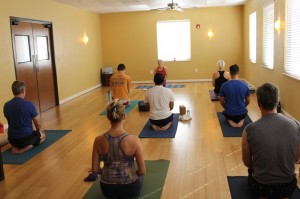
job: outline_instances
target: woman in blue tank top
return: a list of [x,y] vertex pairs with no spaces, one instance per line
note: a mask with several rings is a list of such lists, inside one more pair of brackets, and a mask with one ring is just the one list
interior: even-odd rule
[[[92,172],[83,180],[88,181],[95,181],[99,173],[101,175],[100,186],[104,195],[109,198],[131,198],[139,195],[143,181],[143,177],[146,173],[146,169],[144,161],[143,149],[139,137],[131,135],[126,132],[123,127],[125,116],[125,106],[115,101],[107,106],[107,117],[111,124],[111,128],[105,133],[95,138],[92,157]],[[100,162],[104,162],[104,166],[100,169]],[[137,164],[137,169],[135,166],[135,159]]]

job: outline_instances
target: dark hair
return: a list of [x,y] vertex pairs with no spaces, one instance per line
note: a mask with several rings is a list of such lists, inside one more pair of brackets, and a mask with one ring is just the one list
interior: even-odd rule
[[107,117],[110,121],[113,125],[113,123],[117,123],[123,120],[123,118],[125,114],[125,106],[123,104],[116,102],[118,101],[114,101],[110,103],[107,107]]
[[154,81],[155,85],[162,85],[164,81],[164,75],[160,73],[156,73],[154,77]]
[[18,95],[24,91],[26,87],[25,82],[17,80],[13,82],[11,88],[14,95]]
[[279,90],[277,86],[273,84],[269,83],[264,83],[264,84],[258,87],[256,92],[257,100],[257,101],[262,108],[269,111],[274,109],[277,105],[279,101]]
[[117,68],[118,71],[122,71],[126,69],[124,68],[126,68],[124,64],[119,64]]
[[230,68],[230,73],[231,75],[235,75],[239,73],[239,66],[235,64],[231,66],[230,66],[229,70]]

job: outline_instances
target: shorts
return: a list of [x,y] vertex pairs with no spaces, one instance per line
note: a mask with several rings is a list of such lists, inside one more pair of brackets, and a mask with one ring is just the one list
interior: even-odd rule
[[245,117],[247,116],[247,114],[241,115],[236,115],[234,116],[226,114],[223,112],[224,117],[228,120],[232,120],[234,123],[238,123],[242,120],[246,118]]
[[36,146],[40,144],[41,136],[40,132],[38,131],[33,131],[32,134],[21,138],[8,138],[10,144],[15,147],[19,149],[21,149],[27,146],[31,145]]
[[150,119],[150,123],[159,127],[162,127],[166,125],[171,122],[173,122],[173,114],[170,115],[170,116],[164,119],[158,120],[154,120]]
[[258,197],[277,198],[289,198],[293,193],[297,185],[297,179],[295,178],[290,182],[289,183],[275,184],[262,184],[256,181],[252,176],[252,170],[249,169],[248,172],[249,172],[248,181],[248,185],[252,192]]
[[139,176],[137,180],[135,182],[128,184],[107,184],[100,181],[100,185],[103,195],[107,197],[108,198],[133,198],[138,196],[142,187],[143,183],[143,176]]

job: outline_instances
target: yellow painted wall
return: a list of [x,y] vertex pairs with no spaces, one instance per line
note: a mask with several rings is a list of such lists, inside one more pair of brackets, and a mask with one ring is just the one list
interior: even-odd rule
[[[233,6],[231,7],[199,8],[195,9],[187,9],[183,12],[169,11],[157,13],[157,11],[137,12],[124,13],[102,14],[101,19],[103,62],[103,66],[113,66],[116,68],[119,63],[123,63],[127,66],[126,73],[130,75],[134,81],[140,81],[153,80],[153,75],[149,73],[157,64],[156,22],[164,20],[190,19],[191,25],[191,48],[192,56],[191,61],[181,62],[167,62],[165,63],[168,68],[168,79],[173,80],[204,79],[210,79],[212,75],[217,69],[216,62],[220,59],[224,59],[228,67],[233,64],[237,64],[241,66],[241,71],[243,71],[243,29],[243,6]],[[210,28],[214,33],[214,37],[210,40],[206,34]],[[200,24],[201,28],[196,30],[196,24]],[[194,71],[198,68],[198,72]]]
[[[274,66],[273,70],[268,69],[262,66],[262,39],[263,31],[262,33],[263,19],[263,6],[270,2],[270,0],[253,0],[248,2],[245,6],[244,13],[244,21],[245,43],[244,47],[245,73],[245,77],[252,83],[257,86],[261,85],[262,83],[269,82],[276,84],[279,88],[281,92],[280,96],[282,105],[285,111],[286,111],[292,116],[300,122],[300,110],[297,106],[300,98],[300,93],[298,92],[300,89],[300,81],[290,77],[283,74],[284,72],[284,45],[285,31],[284,27],[285,15],[285,0],[275,0],[275,19],[281,18],[282,27],[280,31],[275,33]],[[249,62],[249,46],[247,41],[249,36],[248,32],[249,30],[248,26],[249,22],[248,23],[249,14],[256,11],[257,17],[257,62],[254,64]]]
[[[1,93],[0,104],[1,109],[0,116],[0,122],[6,123],[6,119],[4,118],[2,109],[5,102],[13,97],[10,87],[15,78],[15,72],[13,59],[13,55],[10,26],[10,16],[39,20],[48,21],[53,23],[54,42],[56,65],[58,83],[59,101],[97,85],[100,83],[99,78],[100,69],[102,66],[102,61],[100,15],[95,13],[69,6],[49,0],[11,0],[7,1],[1,0],[0,3],[0,72],[1,76],[0,81],[0,89]],[[86,46],[80,41],[85,32],[89,38],[89,42]]]

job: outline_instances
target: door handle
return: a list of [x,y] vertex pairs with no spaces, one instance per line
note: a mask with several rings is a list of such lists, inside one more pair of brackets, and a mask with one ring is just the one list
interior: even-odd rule
[[36,72],[39,72],[39,68],[38,59],[38,55],[35,55],[35,62],[36,68]]
[[35,56],[35,55],[32,55],[33,71],[34,72],[36,72],[36,64],[35,61],[36,63]]

